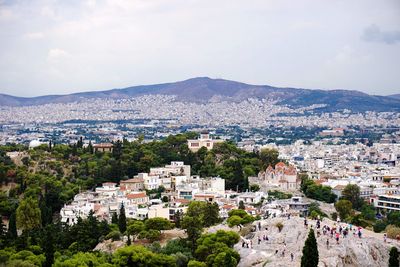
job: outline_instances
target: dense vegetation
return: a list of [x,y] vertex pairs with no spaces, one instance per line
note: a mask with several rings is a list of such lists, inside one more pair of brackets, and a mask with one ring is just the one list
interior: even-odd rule
[[301,180],[301,185],[300,189],[307,197],[329,203],[333,203],[336,199],[336,195],[332,192],[332,190],[329,186],[325,186],[317,184],[305,174],[301,174],[300,176]]
[[[2,218],[10,222],[7,230],[2,222],[0,229],[0,262],[7,262],[7,266],[50,266],[54,262],[55,266],[70,266],[84,258],[84,262],[89,266],[96,262],[101,266],[126,266],[117,258],[128,253],[135,261],[138,254],[155,253],[164,253],[153,249],[135,246],[122,249],[113,255],[90,252],[103,239],[122,240],[124,235],[128,245],[140,239],[150,244],[161,239],[162,231],[176,226],[185,230],[188,238],[180,241],[181,251],[187,251],[185,262],[182,255],[173,256],[174,265],[178,262],[177,258],[186,263],[196,266],[196,261],[214,265],[218,262],[226,261],[232,263],[238,262],[239,258],[231,251],[232,243],[226,244],[226,250],[219,243],[212,249],[200,256],[196,252],[204,228],[220,222],[217,205],[198,202],[191,203],[186,215],[177,217],[174,225],[161,220],[148,220],[144,222],[126,220],[123,207],[118,218],[113,218],[111,225],[104,221],[99,221],[91,214],[86,220],[79,219],[77,224],[70,226],[61,223],[58,217],[58,213],[62,206],[69,201],[81,190],[92,189],[103,182],[110,181],[116,182],[132,177],[140,172],[148,172],[151,167],[163,166],[173,161],[181,161],[192,166],[192,173],[207,176],[219,176],[226,179],[226,188],[243,191],[248,189],[248,176],[257,174],[261,168],[278,162],[276,151],[271,150],[260,153],[251,153],[238,149],[234,144],[227,142],[216,145],[213,150],[207,151],[204,147],[194,154],[187,148],[187,139],[196,137],[193,132],[169,137],[164,140],[144,143],[142,138],[134,142],[116,141],[112,153],[94,153],[92,143],[84,147],[82,138],[74,145],[51,144],[43,145],[31,150],[21,145],[0,146],[0,180],[2,187],[0,194],[0,211]],[[22,154],[14,163],[5,153],[11,151],[18,151]],[[142,266],[163,266],[161,262],[147,262]],[[164,251],[165,256],[175,254]],[[168,262],[171,258],[160,256]],[[161,193],[156,190],[155,195]]]

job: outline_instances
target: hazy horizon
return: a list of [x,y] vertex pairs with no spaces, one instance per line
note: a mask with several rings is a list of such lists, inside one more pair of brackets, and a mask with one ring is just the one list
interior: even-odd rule
[[299,88],[332,90],[337,89],[355,90],[376,95],[400,94],[400,80],[398,74],[400,63],[400,2],[395,0],[375,1],[370,0],[336,1],[318,1],[314,0],[290,1],[191,1],[173,0],[169,1],[117,0],[58,1],[53,0],[17,1],[0,0],[0,93],[24,97],[106,90],[133,86],[174,82],[196,77],[219,78],[252,84]]
[[[81,93],[98,92],[106,91],[111,90],[119,90],[131,87],[144,86],[148,86],[162,84],[173,83],[198,78],[204,78],[217,79],[228,80],[220,77],[218,77],[214,78],[206,76],[201,76],[203,77],[193,77],[182,80],[176,81],[168,81],[155,84],[140,84],[117,88],[107,88],[95,90],[83,90],[75,92],[58,93],[52,94],[43,94],[27,96],[21,95],[16,95],[8,94],[0,92],[0,94],[3,94],[17,97],[28,98],[38,97],[52,95],[65,95]],[[299,89],[322,90],[327,91],[342,90],[346,90],[353,91],[352,89],[336,88],[310,88],[294,87],[280,86],[276,86],[268,84],[253,84],[241,81],[233,80],[229,80],[230,81],[252,85],[259,86],[270,86],[278,88],[286,88]],[[379,95],[381,96],[387,96],[396,95],[399,93],[393,93],[393,94]],[[369,95],[378,95],[380,94],[372,94],[372,93]],[[355,90],[361,92],[363,92],[359,90]]]

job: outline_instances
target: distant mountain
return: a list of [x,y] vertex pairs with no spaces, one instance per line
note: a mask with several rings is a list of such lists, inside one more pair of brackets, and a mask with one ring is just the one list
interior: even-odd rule
[[177,82],[152,85],[147,85],[135,86],[122,89],[115,89],[104,91],[98,91],[78,93],[66,95],[51,95],[28,98],[0,94],[0,106],[18,106],[39,105],[51,103],[65,103],[85,100],[91,98],[105,98],[120,99],[152,94],[176,95],[178,100],[190,102],[227,101],[239,101],[251,98],[268,98],[278,100],[278,104],[296,107],[309,106],[313,104],[326,104],[327,106],[320,111],[335,111],[343,109],[348,109],[354,112],[375,111],[400,111],[400,95],[388,96],[381,96],[369,95],[358,91],[344,90],[316,90],[292,88],[281,88],[264,85],[253,85],[232,81],[220,79],[213,79],[205,77],[199,77]]
[[397,99],[400,99],[400,94],[392,94],[394,95],[389,95],[389,97]]

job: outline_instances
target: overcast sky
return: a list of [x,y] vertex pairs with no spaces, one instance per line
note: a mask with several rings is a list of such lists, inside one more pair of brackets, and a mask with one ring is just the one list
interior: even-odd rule
[[369,93],[385,95],[400,93],[400,1],[370,0],[317,1],[289,0],[260,1],[178,0],[69,0],[65,1],[49,0],[0,0],[0,92],[20,96],[31,96],[119,88],[135,85],[169,82],[200,76],[229,79],[255,84],[266,84],[275,86],[332,89],[338,88],[359,90]]

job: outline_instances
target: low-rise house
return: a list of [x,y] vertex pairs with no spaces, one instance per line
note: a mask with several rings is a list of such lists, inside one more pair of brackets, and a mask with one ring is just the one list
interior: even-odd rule
[[261,202],[263,197],[266,198],[267,198],[268,195],[266,193],[260,192],[246,192],[244,193],[240,193],[237,197],[236,199],[237,201],[238,206],[241,200],[245,204],[256,204]]
[[93,144],[93,150],[95,153],[98,152],[112,152],[113,148],[113,144],[111,143],[100,143],[98,144]]
[[120,187],[126,189],[124,190],[133,191],[139,191],[144,190],[144,179],[138,178],[133,178],[131,179],[120,181]]
[[135,193],[130,193],[126,195],[127,200],[130,204],[143,205],[147,204],[149,202],[149,198],[146,194],[146,192],[133,192]]

